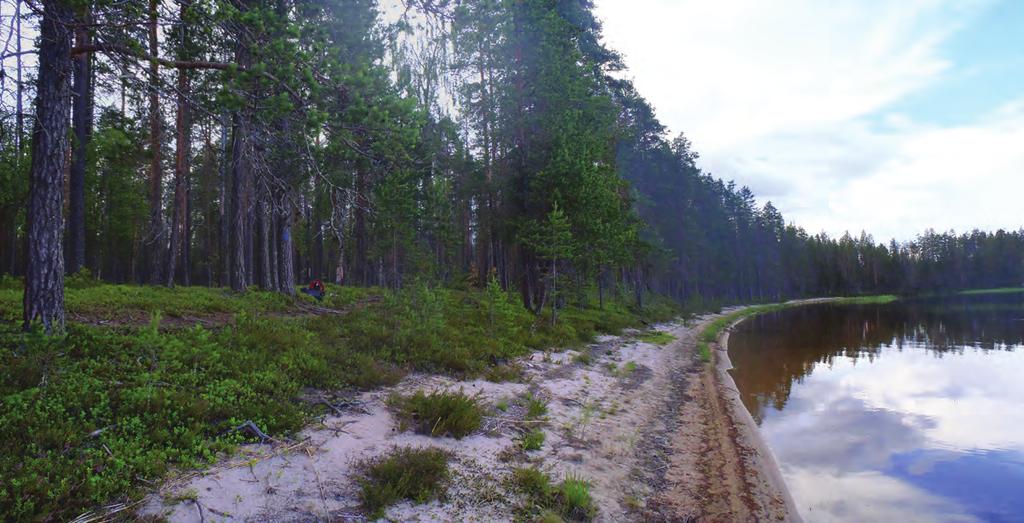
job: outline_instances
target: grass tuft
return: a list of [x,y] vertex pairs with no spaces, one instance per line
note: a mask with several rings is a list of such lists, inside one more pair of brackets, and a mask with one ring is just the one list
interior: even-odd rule
[[569,519],[581,521],[590,521],[596,514],[596,506],[592,498],[590,490],[590,483],[584,480],[579,475],[568,474],[558,489],[562,515]]
[[584,366],[589,366],[592,362],[592,355],[588,349],[583,349],[574,357],[574,361]]
[[527,393],[523,400],[524,403],[527,410],[526,415],[526,419],[534,419],[539,418],[547,414],[548,410],[548,402],[535,396],[531,393]]
[[650,331],[639,334],[636,338],[641,341],[658,345],[664,345],[670,343],[676,339],[675,337],[667,333],[656,331]]
[[550,477],[543,471],[535,467],[520,467],[513,470],[512,480],[514,485],[518,491],[528,496],[530,499],[540,501],[543,506],[546,502],[551,495],[553,490]]
[[429,449],[397,448],[385,455],[358,463],[356,467],[358,475],[357,482],[361,490],[360,497],[363,506],[371,519],[382,518],[387,507],[401,500],[410,500],[418,504],[426,503],[443,495],[450,477],[448,466],[448,454],[440,449]]
[[519,363],[506,363],[489,368],[485,375],[486,380],[494,383],[511,382],[519,382],[523,379],[524,369]]
[[522,437],[520,443],[524,451],[535,451],[541,449],[545,440],[545,433],[540,429],[535,429],[526,433]]
[[410,426],[418,433],[435,437],[448,436],[460,439],[478,429],[482,421],[483,409],[478,398],[468,396],[461,392],[443,391],[436,391],[426,394],[422,391],[418,391],[410,396],[392,395],[388,401],[389,405],[396,410],[401,429],[405,430]]
[[596,516],[597,508],[592,496],[590,483],[577,475],[569,473],[560,484],[554,486],[549,475],[535,467],[522,467],[514,470],[512,480],[514,487],[526,497],[527,511],[533,515],[532,519],[546,521],[590,521]]

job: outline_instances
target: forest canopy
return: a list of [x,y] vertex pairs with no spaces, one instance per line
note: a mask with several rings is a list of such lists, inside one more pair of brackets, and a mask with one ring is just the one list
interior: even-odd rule
[[641,306],[646,292],[661,293],[679,301],[765,301],[793,297],[1016,286],[1024,282],[1024,231],[926,232],[911,242],[882,244],[865,233],[834,238],[789,224],[770,202],[759,204],[750,190],[701,169],[698,154],[684,135],[670,137],[653,108],[624,76],[624,61],[602,41],[601,25],[589,0],[410,0],[386,17],[374,0],[151,0],[144,2],[18,0],[4,3],[0,133],[0,272],[25,281],[24,323],[41,322],[48,331],[64,329],[64,275],[84,272],[117,283],[224,286],[241,292],[252,286],[294,295],[297,284],[317,279],[348,285],[399,288],[414,280],[483,287],[492,279],[534,312],[562,307],[568,297],[628,288]]

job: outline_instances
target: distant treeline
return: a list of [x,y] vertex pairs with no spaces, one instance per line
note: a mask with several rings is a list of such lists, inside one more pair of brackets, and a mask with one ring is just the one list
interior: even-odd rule
[[[407,1],[407,17],[385,24],[374,0],[81,1],[14,2],[19,15],[10,21],[16,47],[4,55],[0,126],[0,272],[26,276],[25,320],[63,325],[63,274],[88,269],[103,280],[168,285],[256,286],[292,294],[297,283],[316,278],[352,285],[402,286],[412,279],[483,286],[492,278],[521,295],[522,305],[535,312],[610,289],[630,293],[641,305],[647,290],[661,291],[680,300],[765,300],[793,296],[882,292],[1021,283],[1021,233],[924,236],[908,245],[882,247],[867,239],[813,237],[787,225],[771,203],[758,208],[752,193],[697,169],[695,153],[682,136],[670,142],[650,106],[619,73],[625,68],[618,53],[604,46],[590,0]],[[23,25],[40,34],[33,49],[22,49]],[[21,58],[34,53],[38,67],[29,69]]]
[[633,128],[649,130],[643,138],[619,143],[618,169],[638,192],[637,207],[647,226],[645,233],[654,249],[647,259],[652,287],[681,301],[699,298],[742,302],[776,300],[794,297],[896,293],[914,294],[973,288],[1024,286],[1024,230],[1009,231],[957,233],[926,231],[910,242],[881,244],[865,233],[834,238],[824,233],[811,235],[798,226],[787,223],[770,201],[759,208],[750,189],[716,179],[696,166],[697,156],[684,136],[667,143],[650,107],[636,96]]

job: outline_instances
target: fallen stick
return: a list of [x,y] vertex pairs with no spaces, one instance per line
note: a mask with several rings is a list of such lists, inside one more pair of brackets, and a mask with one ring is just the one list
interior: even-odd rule
[[279,441],[265,433],[253,422],[250,419],[227,432],[247,432],[259,438],[261,443],[265,443],[266,441],[279,442]]

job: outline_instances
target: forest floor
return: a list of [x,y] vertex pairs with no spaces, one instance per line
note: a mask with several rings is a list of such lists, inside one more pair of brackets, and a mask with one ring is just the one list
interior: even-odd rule
[[[516,381],[498,383],[419,373],[409,374],[394,386],[342,397],[326,396],[334,410],[287,441],[242,445],[236,453],[202,472],[189,472],[167,482],[148,496],[140,515],[163,517],[175,522],[208,521],[340,521],[365,519],[357,481],[359,464],[401,447],[438,448],[448,451],[451,477],[445,496],[424,505],[403,501],[388,508],[384,517],[399,521],[489,521],[534,519],[543,515],[512,479],[524,467],[536,467],[554,479],[581,478],[589,483],[598,521],[761,521],[790,519],[788,497],[775,466],[742,405],[730,394],[735,390],[727,373],[727,356],[714,366],[701,357],[701,333],[708,327],[729,318],[734,310],[681,322],[658,324],[648,331],[627,330],[618,336],[604,335],[589,345],[562,352],[537,351],[516,361],[524,370]],[[485,408],[481,429],[461,439],[439,438],[402,431],[388,400],[393,394],[456,390],[477,398]],[[523,434],[540,428],[545,435],[540,450],[523,450]],[[530,398],[547,403],[545,416],[529,418],[526,406]]]

